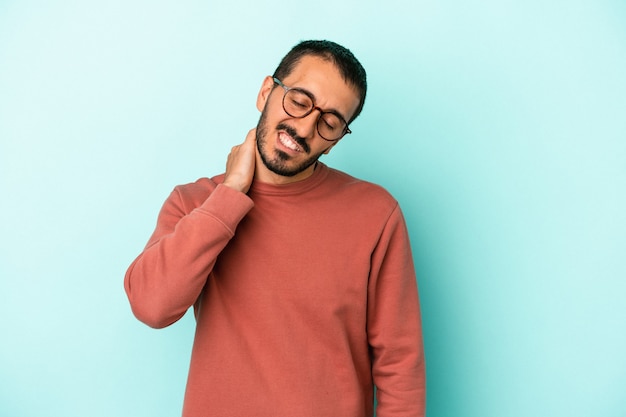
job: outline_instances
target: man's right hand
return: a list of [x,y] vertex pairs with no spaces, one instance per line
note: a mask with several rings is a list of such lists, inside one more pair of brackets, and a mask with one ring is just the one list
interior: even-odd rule
[[235,190],[247,193],[251,185],[255,172],[256,150],[256,128],[249,131],[244,142],[232,148],[227,160],[226,167],[225,178],[223,184]]

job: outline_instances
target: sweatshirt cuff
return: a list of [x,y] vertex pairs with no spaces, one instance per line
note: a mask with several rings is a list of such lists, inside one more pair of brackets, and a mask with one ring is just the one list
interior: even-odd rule
[[222,184],[218,184],[216,188],[199,208],[199,210],[204,212],[219,220],[234,233],[235,230],[240,221],[244,218],[254,205],[252,199],[245,194]]

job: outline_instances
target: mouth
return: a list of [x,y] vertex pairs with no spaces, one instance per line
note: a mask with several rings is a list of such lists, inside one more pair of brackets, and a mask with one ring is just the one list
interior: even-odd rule
[[300,145],[287,133],[281,130],[278,134],[278,140],[282,146],[283,145],[286,148],[294,152],[301,153],[304,151]]

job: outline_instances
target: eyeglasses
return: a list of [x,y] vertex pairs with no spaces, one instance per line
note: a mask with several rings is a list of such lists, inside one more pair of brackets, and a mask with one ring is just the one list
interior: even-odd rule
[[318,134],[325,140],[330,141],[337,141],[347,134],[352,133],[348,126],[348,124],[342,116],[335,111],[325,111],[315,105],[314,101],[309,92],[296,88],[292,88],[285,86],[278,78],[273,78],[274,82],[285,90],[282,102],[284,111],[290,116],[296,118],[304,118],[313,112],[313,110],[319,110],[320,114],[316,122]]

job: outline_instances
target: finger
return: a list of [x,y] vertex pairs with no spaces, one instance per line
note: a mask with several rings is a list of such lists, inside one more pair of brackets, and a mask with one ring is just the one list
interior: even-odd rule
[[245,141],[246,142],[252,142],[256,141],[256,128],[254,128],[248,131]]

